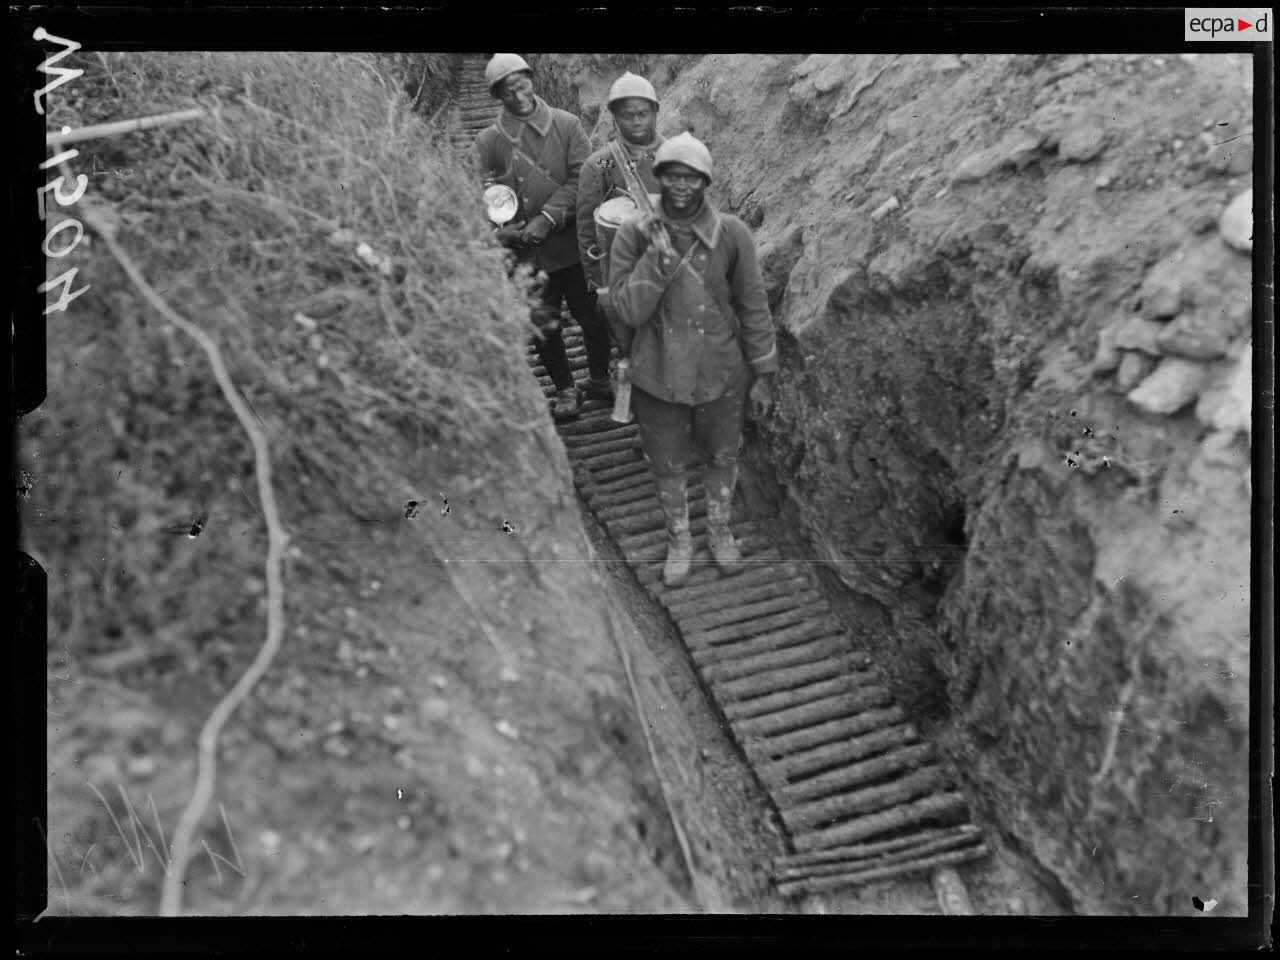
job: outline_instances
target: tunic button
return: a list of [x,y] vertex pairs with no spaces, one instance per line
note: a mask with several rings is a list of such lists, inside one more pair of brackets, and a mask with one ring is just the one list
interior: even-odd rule
[[706,309],[705,305],[699,305],[699,311],[704,313]]

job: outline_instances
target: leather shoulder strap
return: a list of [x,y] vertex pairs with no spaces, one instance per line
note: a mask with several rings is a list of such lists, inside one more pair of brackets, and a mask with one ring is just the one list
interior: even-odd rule
[[497,128],[510,145],[513,153],[546,179],[558,188],[564,186],[542,165],[521,148],[519,138],[513,137],[495,121],[493,126]]
[[732,308],[732,304],[722,300],[708,283],[705,277],[696,269],[689,264],[692,254],[703,241],[695,236],[693,243],[673,272],[673,276],[683,267],[687,267],[687,270],[727,315],[736,336],[740,336],[740,329],[736,312]]

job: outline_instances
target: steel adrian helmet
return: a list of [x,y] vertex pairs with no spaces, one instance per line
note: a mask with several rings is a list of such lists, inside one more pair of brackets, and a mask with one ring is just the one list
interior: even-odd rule
[[485,67],[485,80],[490,93],[494,95],[494,89],[497,84],[511,74],[520,71],[528,71],[532,73],[532,69],[523,58],[516,54],[510,53],[496,53]]
[[705,175],[709,183],[712,178],[712,159],[708,148],[687,131],[664,141],[656,151],[653,168],[656,175],[660,173],[660,169],[664,164],[676,162],[681,163]]
[[612,110],[615,102],[634,97],[645,99],[651,101],[656,109],[659,103],[655,90],[651,83],[641,76],[626,72],[614,82],[609,91],[607,103],[608,108]]

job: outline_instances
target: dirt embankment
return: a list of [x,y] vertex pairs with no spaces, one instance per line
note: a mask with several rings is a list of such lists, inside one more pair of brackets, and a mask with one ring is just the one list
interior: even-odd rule
[[[756,229],[784,352],[777,417],[750,442],[750,458],[845,585],[888,609],[896,639],[883,664],[950,753],[983,814],[1085,913],[1193,914],[1192,896],[1219,900],[1218,912],[1243,913],[1246,864],[1251,356],[1249,222],[1223,212],[1251,186],[1251,62],[1239,56],[705,56],[695,64],[655,64],[665,133],[688,128],[710,145],[718,170],[711,198]],[[567,60],[558,75],[577,84],[584,107],[608,86],[599,59]]]
[[[201,104],[212,109],[199,124],[114,140],[82,153],[105,171],[82,201],[174,307],[213,336],[269,444],[290,548],[285,563],[285,637],[278,659],[225,729],[213,803],[198,831],[183,904],[190,913],[470,913],[686,911],[692,897],[617,649],[613,624],[626,618],[592,558],[565,456],[524,356],[528,315],[480,221],[476,185],[405,106],[387,103],[397,86],[347,55],[117,54],[75,61],[87,72],[50,107],[50,124],[76,126]],[[49,400],[22,423],[22,461],[31,487],[23,507],[23,544],[49,573],[48,776],[50,911],[78,915],[153,914],[177,818],[195,782],[196,733],[264,641],[263,527],[250,448],[199,351],[155,314],[95,235],[73,257],[91,291],[49,320]],[[198,513],[206,518],[197,538],[186,535]]]

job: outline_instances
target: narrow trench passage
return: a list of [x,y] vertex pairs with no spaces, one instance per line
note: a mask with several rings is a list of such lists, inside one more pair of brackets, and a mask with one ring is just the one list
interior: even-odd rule
[[[692,878],[682,866],[675,880],[696,907],[709,911],[797,912],[794,904],[774,890],[765,864],[784,851],[782,829],[761,786],[709,702],[689,662],[676,629],[628,568],[621,551],[585,503],[579,500],[583,524],[607,579],[608,588],[628,622],[618,635],[633,664],[640,710],[654,745],[655,774],[666,784],[668,815],[679,823],[691,853]],[[666,844],[676,861],[680,859],[674,826],[653,841]]]
[[[992,852],[983,829],[972,821],[954,775],[886,687],[865,640],[836,615],[811,557],[774,511],[735,509],[735,532],[747,562],[745,571],[728,578],[714,568],[705,544],[705,492],[695,478],[690,489],[690,514],[695,543],[695,572],[681,588],[669,589],[659,580],[666,534],[635,424],[615,424],[605,403],[587,399],[577,420],[557,426],[572,464],[587,527],[637,629],[631,658],[649,667],[640,709],[658,744],[656,762],[686,785],[668,805],[677,830],[685,833],[695,900],[703,910],[924,914],[973,912],[974,906],[956,867],[989,859]],[[496,112],[480,77],[482,59],[464,59],[453,145],[464,151]],[[587,375],[581,332],[566,313],[563,318],[567,354],[581,387]],[[527,359],[549,400],[555,389],[530,345]],[[658,724],[653,718],[668,711],[681,712],[681,723]],[[963,516],[947,527],[963,537]],[[1010,905],[982,912],[1022,912]]]
[[[927,878],[907,877],[877,881],[823,895],[784,897],[776,891],[768,864],[785,853],[784,827],[751,764],[726,728],[725,720],[699,680],[676,627],[627,566],[621,550],[585,503],[580,502],[584,526],[612,588],[635,629],[623,638],[641,680],[639,687],[644,714],[655,740],[663,777],[674,786],[673,816],[680,816],[692,850],[701,909],[766,913],[933,914],[941,912]],[[801,553],[798,545],[788,544],[788,552]]]
[[[634,424],[616,424],[605,404],[588,400],[579,419],[560,426],[580,494],[626,563],[609,565],[619,579],[628,567],[641,597],[631,608],[661,607],[666,613],[638,626],[651,654],[663,659],[699,692],[682,697],[691,724],[717,731],[735,747],[721,753],[749,769],[754,787],[738,786],[748,806],[766,806],[775,819],[769,830],[779,841],[745,854],[781,897],[797,900],[794,908],[838,912],[872,912],[848,892],[878,881],[903,880],[874,912],[939,912],[928,883],[938,871],[988,856],[982,830],[969,821],[965,799],[954,787],[954,779],[881,682],[870,655],[853,643],[844,625],[834,617],[799,544],[790,539],[776,517],[753,515],[734,524],[749,568],[727,578],[712,565],[704,540],[705,493],[695,482],[691,491],[696,570],[684,586],[669,589],[659,581],[666,536]],[[564,338],[579,380],[587,374],[580,331],[568,325]],[[760,879],[737,867],[719,901],[741,902],[740,877],[748,888]],[[528,359],[548,398],[555,390],[531,347]],[[947,874],[960,908],[968,899],[955,873]],[[712,798],[712,820],[720,809]]]
[[[1003,841],[998,825],[969,823],[969,808],[929,741],[931,718],[903,708],[901,685],[883,669],[896,648],[891,623],[828,574],[778,507],[773,482],[744,460],[734,506],[735,528],[751,569],[728,578],[716,571],[701,536],[695,536],[695,572],[682,588],[666,589],[658,577],[665,544],[647,467],[639,454],[634,424],[614,424],[604,403],[587,400],[580,419],[560,426],[578,486],[584,526],[634,630],[621,638],[640,674],[641,709],[657,745],[659,775],[675,784],[671,813],[689,837],[695,890],[701,909],[720,911],[927,915],[945,913],[1063,915],[1071,906],[1035,865]],[[831,810],[815,829],[786,814],[788,797],[778,787]],[[577,328],[567,327],[566,339],[580,387],[586,375],[585,354]],[[932,767],[944,788],[931,793],[911,773]],[[531,349],[528,359],[549,400],[555,392]],[[623,503],[607,503],[598,481],[622,486]],[[861,838],[824,847],[821,836],[827,831]],[[743,735],[742,717],[767,724]],[[810,630],[803,624],[816,610],[823,628]]]

